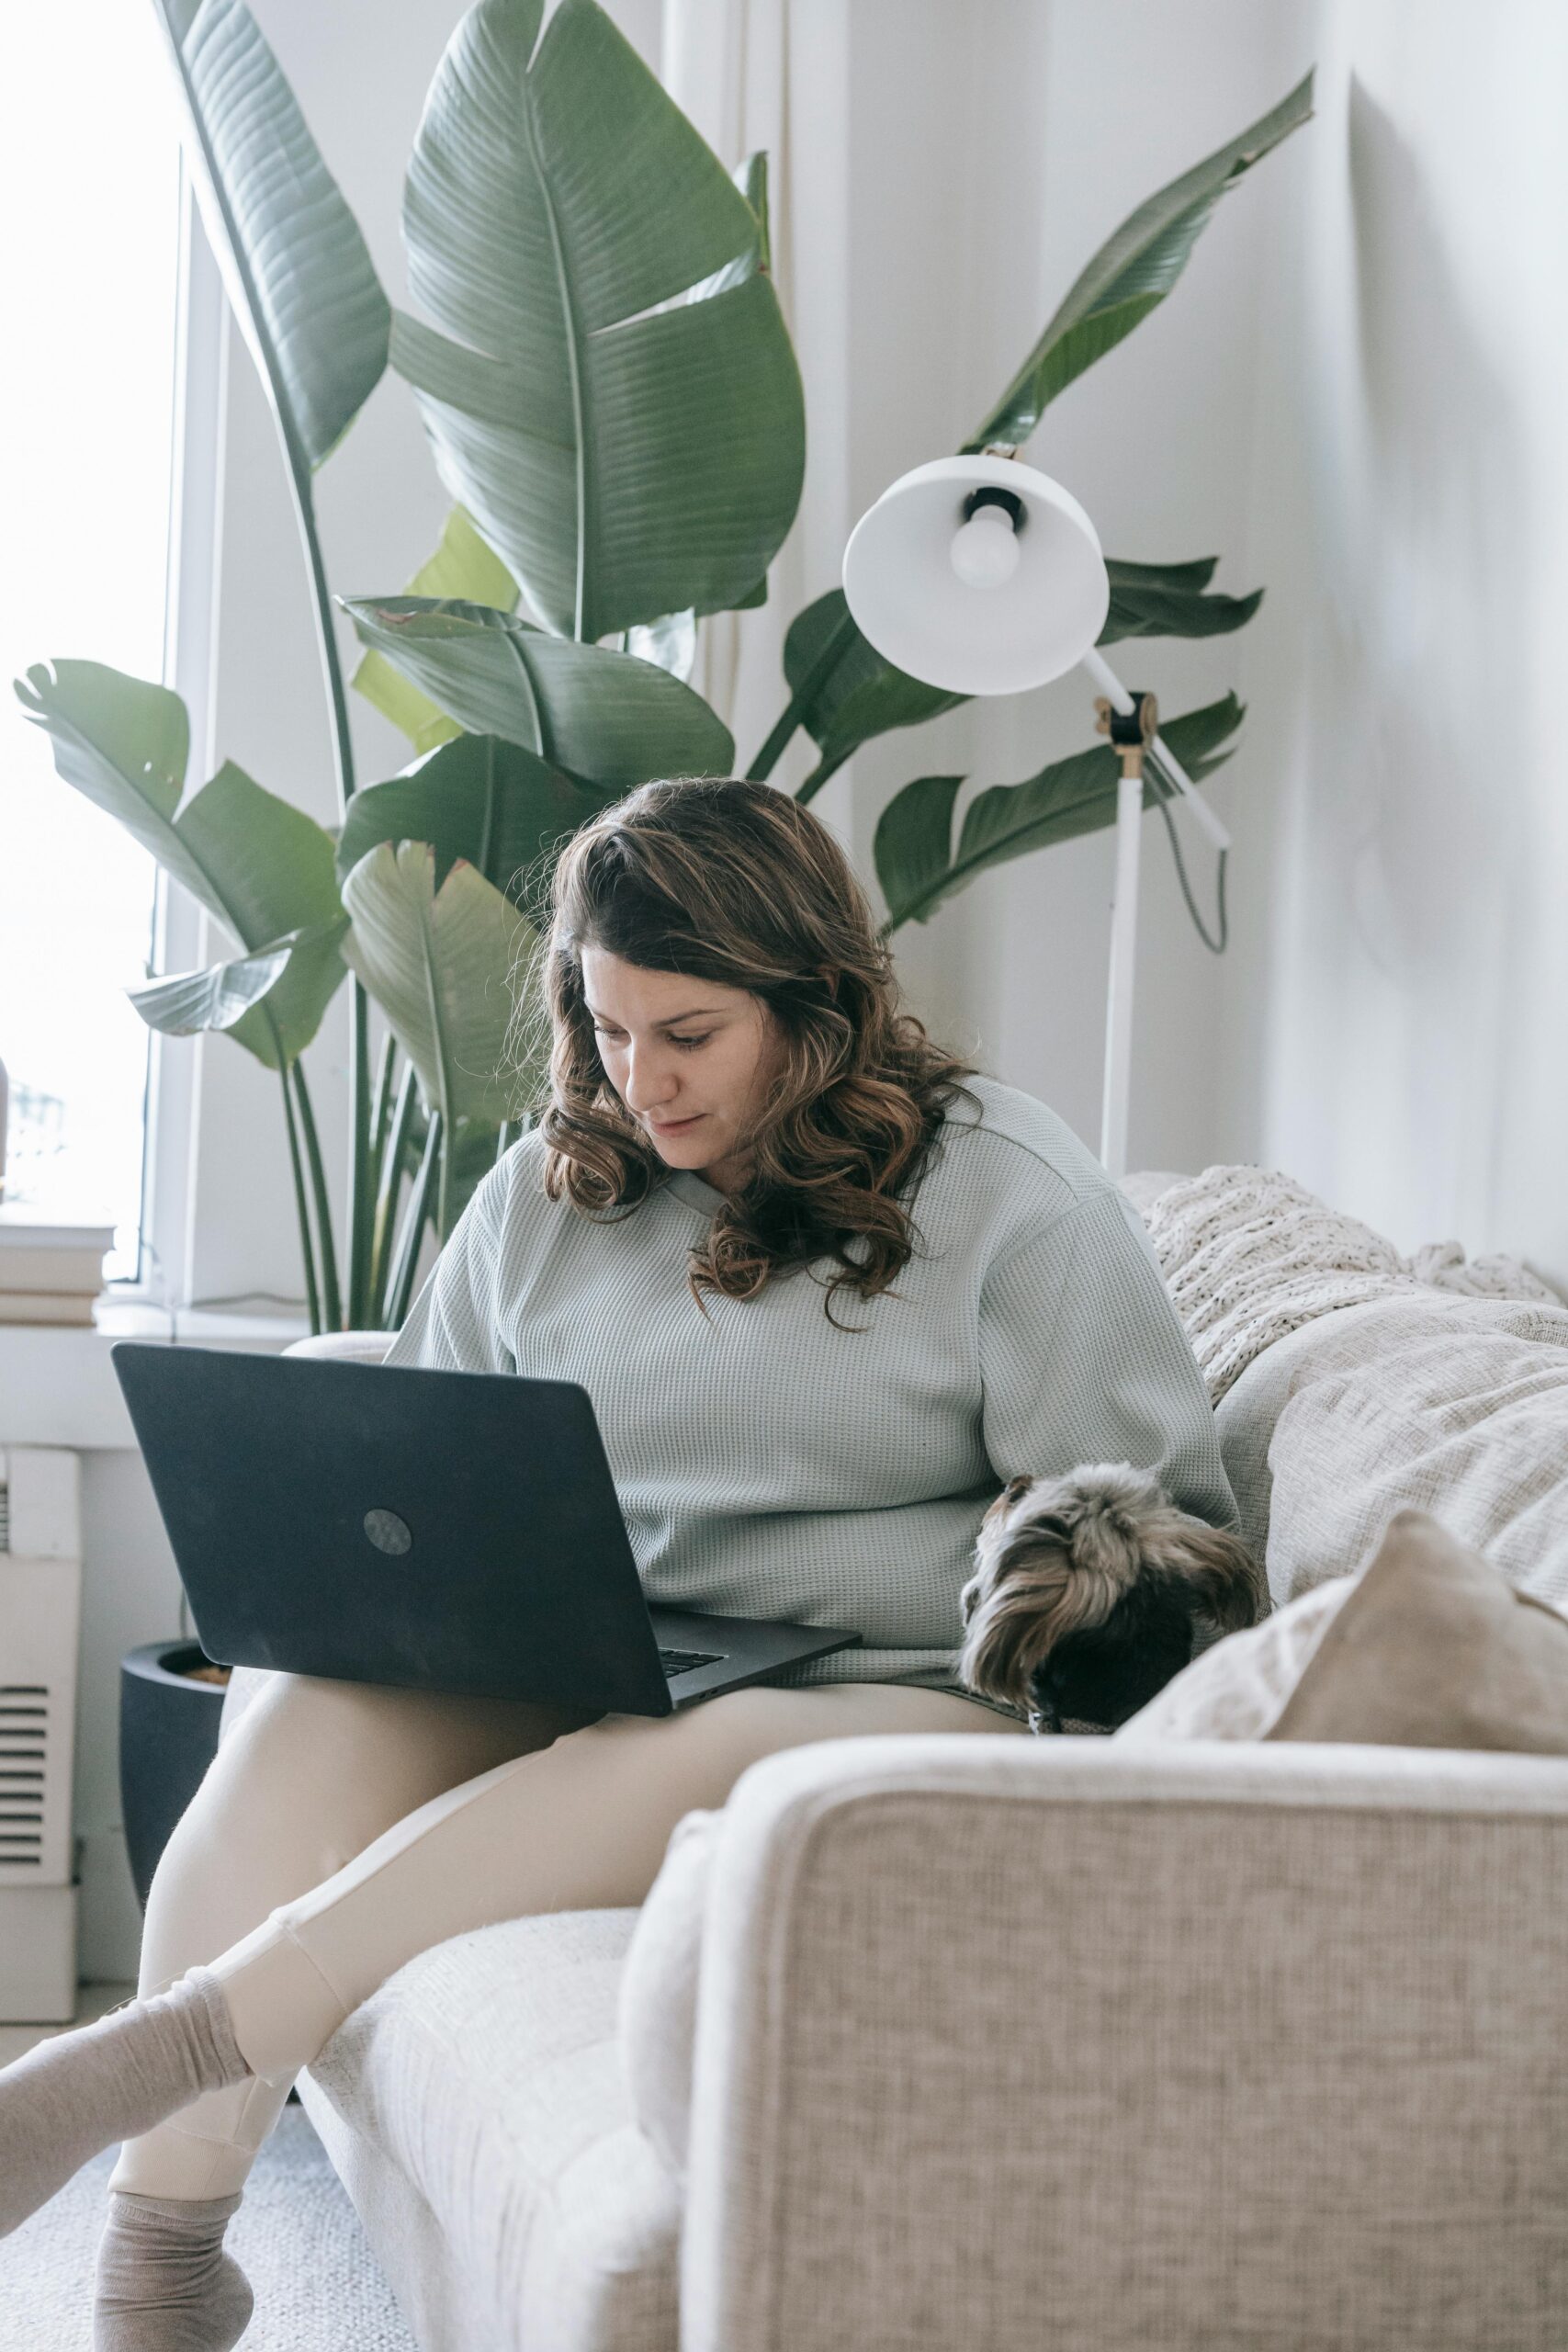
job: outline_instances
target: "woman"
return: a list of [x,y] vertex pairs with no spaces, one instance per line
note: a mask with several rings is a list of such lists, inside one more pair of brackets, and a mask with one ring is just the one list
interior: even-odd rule
[[293,2075],[394,1969],[452,1934],[530,1912],[640,1903],[682,1814],[718,1804],[755,1758],[821,1737],[909,1730],[1020,1735],[1024,1724],[953,1686],[961,1592],[984,1507],[1014,1474],[1122,1458],[1155,1472],[1179,1505],[1219,1525],[1235,1520],[1201,1381],[1136,1219],[1092,1157],[1041,1103],[970,1072],[897,1011],[888,954],[833,836],[794,799],[748,782],[649,784],[579,833],[558,862],[547,976],[553,1046],[545,1113],[479,1185],[390,1351],[389,1362],[581,1381],[592,1397],[646,1588],[655,1601],[857,1628],[863,1645],[666,1719],[616,1717],[273,1674],[232,1725],[161,1860],[148,1903],[138,1999],[94,2026],[51,2040],[0,2075],[0,2229],[14,2227],[96,2149],[123,2138],[98,2268],[96,2352],[227,2352],[245,2325],[252,2296],[220,2239]]

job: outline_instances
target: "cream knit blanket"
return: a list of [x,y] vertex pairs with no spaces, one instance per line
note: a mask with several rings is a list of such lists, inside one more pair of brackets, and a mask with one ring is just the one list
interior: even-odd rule
[[1323,1315],[1386,1295],[1434,1287],[1465,1295],[1563,1305],[1556,1294],[1515,1260],[1497,1254],[1469,1261],[1456,1242],[1428,1244],[1406,1260],[1376,1230],[1332,1209],[1289,1176],[1250,1165],[1217,1165],[1168,1184],[1138,1203],[1167,1283],[1216,1405],[1253,1360],[1283,1336]]

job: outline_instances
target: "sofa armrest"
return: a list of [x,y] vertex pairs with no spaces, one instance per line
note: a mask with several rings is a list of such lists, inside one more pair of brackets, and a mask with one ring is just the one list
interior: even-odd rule
[[775,1756],[744,1775],[728,1807],[703,1945],[682,2291],[684,2352],[948,2352],[1049,2341],[1083,2352],[1314,2352],[1351,2343],[1547,2351],[1568,2307],[1568,1762],[1382,1748],[1183,1744],[1156,1752],[1095,1739],[1010,1743],[959,1737],[846,1740]]

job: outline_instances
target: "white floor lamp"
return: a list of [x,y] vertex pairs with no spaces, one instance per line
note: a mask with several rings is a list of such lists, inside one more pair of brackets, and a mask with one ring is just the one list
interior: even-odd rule
[[1159,735],[1153,696],[1131,695],[1096,649],[1111,600],[1109,581],[1097,533],[1083,508],[1056,481],[1000,450],[933,461],[900,477],[862,518],[849,539],[843,565],[844,594],[859,628],[879,653],[904,672],[947,692],[981,695],[1027,691],[1083,665],[1104,695],[1100,722],[1122,757],[1107,1018],[1100,1156],[1111,1175],[1125,1174],[1144,764],[1145,757],[1181,796],[1218,851],[1229,850],[1229,836]]

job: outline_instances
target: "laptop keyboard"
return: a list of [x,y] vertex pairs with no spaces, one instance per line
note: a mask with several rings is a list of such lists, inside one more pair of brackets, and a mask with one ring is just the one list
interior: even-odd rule
[[719,1661],[724,1654],[711,1654],[668,1648],[660,1648],[659,1655],[661,1667],[668,1679],[684,1672]]

